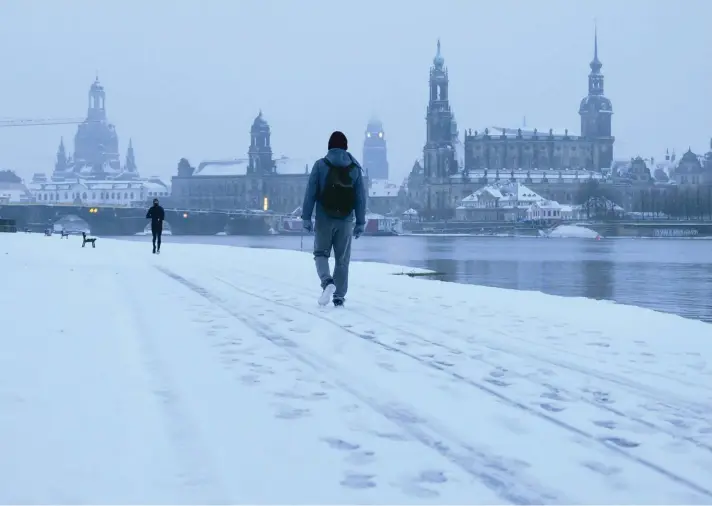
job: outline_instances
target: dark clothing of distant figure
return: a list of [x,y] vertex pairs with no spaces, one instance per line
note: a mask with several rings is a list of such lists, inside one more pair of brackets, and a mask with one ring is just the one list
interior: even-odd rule
[[164,217],[165,219],[165,213],[163,208],[155,202],[154,204],[148,211],[146,215],[146,219],[151,219],[151,225],[153,248],[153,252],[160,251],[161,243],[161,239]]
[[[302,218],[305,229],[312,230],[312,213],[316,207],[315,217],[314,260],[323,291],[319,304],[326,305],[331,297],[335,306],[339,306],[343,304],[348,288],[349,267],[351,252],[352,236],[357,238],[364,232],[366,203],[366,193],[360,164],[347,150],[347,139],[342,132],[334,132],[329,140],[328,151],[325,157],[315,162],[310,174],[302,208]],[[329,259],[332,248],[334,252],[335,262],[333,277],[330,271]]]

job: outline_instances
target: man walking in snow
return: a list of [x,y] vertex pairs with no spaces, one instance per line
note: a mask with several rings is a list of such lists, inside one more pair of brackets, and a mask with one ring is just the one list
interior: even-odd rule
[[[366,196],[361,166],[348,151],[347,137],[341,131],[336,131],[331,134],[328,144],[328,151],[325,157],[316,161],[311,171],[302,208],[303,227],[308,231],[312,231],[312,213],[316,206],[315,221],[314,257],[317,273],[321,282],[322,293],[318,300],[319,305],[325,306],[331,298],[335,307],[342,306],[347,292],[352,236],[358,238],[364,232],[365,220]],[[330,271],[329,259],[332,248],[334,252],[335,263],[333,277]]]
[[146,215],[146,219],[151,219],[151,228],[153,239],[153,254],[160,254],[162,229],[165,216],[164,209],[159,204],[158,198],[153,200],[153,206],[148,211]]

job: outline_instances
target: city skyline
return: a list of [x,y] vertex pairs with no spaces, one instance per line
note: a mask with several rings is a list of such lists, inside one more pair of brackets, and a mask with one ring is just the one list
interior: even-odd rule
[[[22,87],[16,79],[0,87],[1,94],[14,97],[0,104],[0,115],[7,117],[72,117],[83,108],[84,92],[97,67],[108,94],[109,119],[122,135],[118,152],[125,153],[130,136],[138,153],[140,174],[169,177],[182,156],[196,163],[203,159],[242,156],[245,135],[257,109],[262,108],[271,120],[276,154],[314,160],[323,154],[329,131],[339,128],[348,134],[352,151],[359,157],[364,128],[374,111],[388,131],[391,180],[400,182],[421,155],[425,132],[422,119],[427,102],[424,87],[435,40],[443,31],[442,26],[422,26],[417,37],[404,34],[405,52],[378,41],[364,40],[360,50],[351,45],[342,48],[346,62],[333,62],[334,71],[356,63],[359,71],[352,81],[333,86],[316,64],[329,52],[311,35],[282,50],[299,52],[302,65],[294,66],[264,47],[245,57],[243,46],[232,44],[236,52],[235,63],[223,66],[215,61],[196,64],[196,56],[222,38],[217,35],[210,40],[178,43],[172,34],[162,50],[173,48],[153,70],[146,67],[147,54],[137,55],[132,68],[142,67],[143,72],[125,72],[133,60],[116,58],[116,52],[137,47],[127,42],[110,44],[109,36],[100,39],[92,52],[82,48],[86,57],[66,63],[71,71],[62,74],[61,86],[51,86],[56,78],[38,90],[39,77],[57,68],[55,64],[41,65],[57,51],[76,49],[77,40],[65,36],[44,56],[36,53],[32,42],[6,61],[10,72],[22,77]],[[593,17],[598,19],[599,44],[606,65],[607,93],[615,105],[616,158],[663,156],[666,149],[702,151],[708,146],[712,127],[709,100],[700,90],[711,71],[699,63],[708,33],[694,26],[699,16],[694,16],[683,31],[672,4],[658,3],[640,15],[631,1],[626,10],[607,1],[595,5],[583,3],[579,13],[572,13],[564,3],[554,2],[540,8],[542,19],[550,9],[560,15],[559,45],[543,30],[537,39],[543,43],[529,47],[522,43],[535,32],[516,19],[506,37],[483,38],[487,30],[470,33],[452,27],[442,39],[450,70],[451,100],[462,130],[496,124],[515,129],[525,116],[528,126],[568,126],[573,133],[578,130],[577,104],[585,87],[593,33]],[[16,170],[26,180],[34,172],[51,172],[59,137],[73,138],[73,125],[27,129],[0,129],[0,167]],[[8,15],[17,14],[16,26],[9,26],[1,37],[8,37],[37,16],[12,3]],[[160,13],[140,8],[135,14],[135,25],[143,39],[156,42],[154,36],[141,30]],[[103,13],[118,16],[117,6],[110,1],[101,7],[84,5],[84,19]],[[181,26],[196,6],[190,2],[181,2],[174,20]],[[258,78],[237,84],[235,71],[245,72],[247,66],[258,70]],[[480,17],[502,18],[504,7],[481,6]],[[343,7],[343,13],[363,22],[368,2],[360,8]],[[196,19],[198,33],[218,13],[209,8]],[[242,15],[265,16],[261,7],[240,5]],[[394,13],[387,9],[371,24],[382,28]],[[181,50],[190,73],[180,72],[174,59]],[[270,84],[275,66],[281,69],[280,87]],[[691,2],[690,9],[706,13],[708,4]],[[67,17],[81,2],[64,5]],[[424,14],[416,9],[411,17],[422,22]],[[575,30],[564,25],[575,18],[578,25]],[[449,2],[453,5],[467,11],[467,3]],[[80,23],[83,36],[93,29]],[[517,12],[524,16],[529,8],[520,5]],[[657,33],[656,38],[644,37],[646,30]],[[487,48],[484,54],[474,51],[477,46]],[[436,25],[441,13],[431,13]]]

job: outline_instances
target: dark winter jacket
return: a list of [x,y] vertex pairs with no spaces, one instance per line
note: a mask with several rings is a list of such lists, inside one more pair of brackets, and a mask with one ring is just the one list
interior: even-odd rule
[[316,221],[321,217],[333,219],[343,219],[349,221],[355,220],[357,225],[365,225],[366,192],[362,175],[363,171],[357,160],[347,150],[335,148],[329,150],[325,157],[333,166],[345,168],[353,164],[350,174],[356,191],[354,212],[344,218],[332,216],[326,211],[320,203],[320,198],[326,185],[327,176],[329,172],[329,166],[321,159],[317,160],[311,171],[302,207],[302,220],[311,221],[312,213],[316,206]]
[[148,211],[146,215],[146,219],[151,219],[151,224],[152,228],[157,227],[161,227],[163,223],[165,217],[165,213],[163,208],[159,204],[154,204]]

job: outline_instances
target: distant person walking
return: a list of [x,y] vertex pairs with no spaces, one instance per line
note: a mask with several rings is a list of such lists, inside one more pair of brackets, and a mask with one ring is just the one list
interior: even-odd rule
[[[322,293],[318,300],[319,305],[325,306],[331,298],[335,307],[343,306],[348,287],[349,266],[351,253],[352,236],[358,238],[363,234],[365,225],[366,193],[360,165],[348,151],[347,137],[341,131],[335,131],[329,137],[327,155],[315,163],[311,171],[303,203],[301,216],[305,230],[312,231],[312,213],[316,206],[315,221],[314,256],[317,273],[321,282]],[[333,247],[335,262],[333,277],[330,271],[329,258]]]
[[158,198],[153,200],[153,206],[148,211],[146,215],[146,219],[151,219],[151,228],[153,239],[153,254],[160,254],[162,230],[165,213],[163,207],[160,206]]

